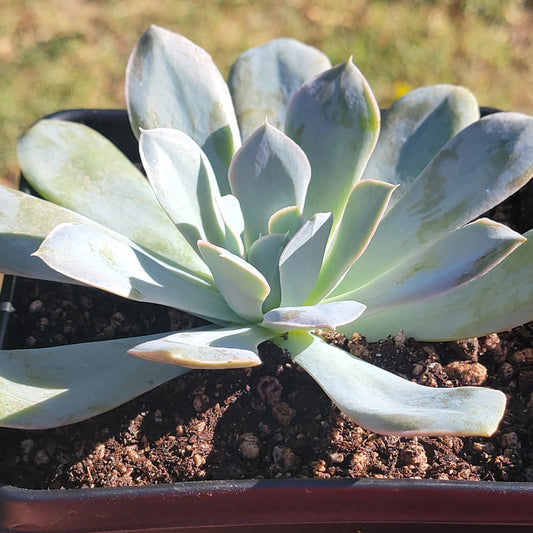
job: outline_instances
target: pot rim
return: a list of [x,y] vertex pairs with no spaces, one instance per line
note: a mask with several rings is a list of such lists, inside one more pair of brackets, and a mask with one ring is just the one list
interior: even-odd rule
[[282,480],[197,481],[135,487],[53,490],[22,489],[10,486],[0,486],[1,527],[9,531],[17,525],[40,523],[40,531],[73,532],[82,524],[85,531],[127,531],[176,527],[240,526],[306,524],[374,524],[378,523],[413,524],[462,524],[494,526],[533,526],[532,485],[524,483],[420,480],[287,479]]

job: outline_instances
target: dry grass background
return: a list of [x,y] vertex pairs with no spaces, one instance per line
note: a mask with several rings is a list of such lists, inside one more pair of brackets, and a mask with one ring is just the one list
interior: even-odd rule
[[59,109],[77,107],[124,108],[123,90],[124,70],[130,50],[141,33],[152,23],[182,33],[208,50],[225,76],[232,61],[245,49],[281,35],[294,37],[323,49],[335,64],[353,54],[355,62],[367,77],[381,105],[386,106],[409,89],[421,85],[446,82],[466,85],[476,94],[481,105],[489,105],[533,114],[533,2],[517,0],[376,0],[372,1],[356,0],[154,0],[2,0],[0,6],[0,182],[14,185],[17,175],[15,140],[36,118]]

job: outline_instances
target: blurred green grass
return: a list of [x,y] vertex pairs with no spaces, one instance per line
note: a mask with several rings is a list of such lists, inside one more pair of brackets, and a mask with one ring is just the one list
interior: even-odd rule
[[370,83],[382,108],[411,88],[432,83],[452,83],[465,85],[475,93],[480,104],[533,114],[533,34],[533,1],[511,0],[367,0],[156,0],[2,0],[0,8],[0,182],[15,185],[18,173],[15,149],[16,138],[37,118],[59,109],[78,107],[123,108],[124,71],[130,50],[142,32],[152,23],[180,32],[209,51],[225,77],[233,60],[245,49],[281,35],[291,36],[318,47],[328,54],[334,64],[351,55]]

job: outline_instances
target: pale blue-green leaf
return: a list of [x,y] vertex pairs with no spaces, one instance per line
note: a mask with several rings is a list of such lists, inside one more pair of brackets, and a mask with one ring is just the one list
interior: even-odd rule
[[285,132],[302,147],[311,164],[312,174],[304,206],[304,217],[308,218],[316,212],[333,212],[336,225],[353,186],[360,177],[377,140],[380,118],[379,109],[368,83],[350,60],[345,63],[340,64],[301,86],[290,101],[285,121]]
[[300,329],[311,330],[319,328],[328,328],[335,329],[341,325],[354,322],[363,312],[367,307],[357,301],[344,301],[319,304],[311,306],[289,307],[283,307],[270,310],[264,315],[263,324],[266,327],[284,330]]
[[[381,128],[376,146],[364,171],[363,178],[381,180],[395,184],[407,184],[413,181],[444,145],[455,135],[470,124],[479,119],[479,107],[474,95],[464,87],[443,84],[417,88],[396,101],[382,116]],[[401,194],[395,194],[391,200],[389,208],[400,199]]]
[[260,327],[247,327],[243,328],[226,328],[215,330],[205,330],[201,331],[187,330],[140,344],[129,350],[129,354],[146,359],[196,369],[219,369],[252,367],[261,364],[261,360],[258,355],[257,346],[274,335],[270,332]]
[[244,220],[239,201],[235,196],[228,194],[217,199],[217,204],[223,219],[225,225],[224,248],[238,255],[243,255],[244,251],[244,246],[241,237],[244,231]]
[[270,291],[268,283],[264,276],[257,269],[240,257],[222,248],[216,246],[206,241],[199,241],[198,246],[204,260],[210,269],[220,292],[231,309],[247,322],[261,322],[263,313],[262,308],[263,304]]
[[50,428],[79,422],[114,408],[189,370],[184,368],[159,364],[128,356],[125,351],[144,340],[153,339],[159,335],[130,338],[29,350],[0,350],[0,426],[33,430]]
[[396,186],[380,181],[372,180],[362,180],[356,184],[349,198],[336,232],[331,238],[317,282],[309,298],[307,303],[313,303],[322,299],[337,285],[347,271],[362,254],[368,245],[384,213],[392,194],[395,190]]
[[481,119],[466,128],[449,141],[408,188],[407,192],[383,218],[372,240],[364,253],[333,292],[334,296],[347,293],[369,282],[415,253],[419,247],[428,245],[480,215],[503,200],[524,185],[533,174],[533,117],[514,113],[498,113]]
[[281,294],[281,307],[287,307],[301,306],[310,294],[318,278],[333,220],[331,213],[317,213],[301,227],[288,243],[280,256],[279,263]]
[[224,323],[231,322],[239,322],[239,318],[230,309],[216,288],[202,280],[168,265],[151,256],[125,238],[104,229],[91,228],[78,224],[61,224],[52,231],[35,254],[48,265],[59,272],[82,283],[96,287],[132,300],[151,302],[174,307],[190,313]]
[[358,299],[368,304],[368,314],[416,301],[422,301],[470,282],[484,275],[527,239],[505,226],[485,218],[466,225],[448,234],[428,248],[424,249],[362,288],[345,295],[341,299]]
[[248,137],[267,119],[273,125],[279,128],[283,126],[286,106],[291,96],[303,82],[332,67],[329,59],[318,49],[289,38],[279,38],[257,47],[251,48],[239,56],[231,68],[228,81],[243,139]]
[[347,352],[320,339],[301,332],[290,332],[286,338],[273,341],[289,351],[292,358],[312,376],[344,414],[367,429],[381,434],[405,436],[469,435],[489,436],[496,430],[505,410],[506,398],[502,392],[482,387],[434,388],[413,383],[355,357]]
[[268,232],[271,234],[281,233],[282,234],[288,234],[291,238],[301,228],[304,222],[302,215],[302,206],[287,206],[272,214],[268,222]]
[[270,288],[270,292],[263,304],[263,312],[280,305],[281,296],[281,292],[279,270],[279,259],[282,252],[289,239],[288,235],[282,234],[270,234],[259,238],[251,245],[247,252],[247,261],[260,271],[267,281]]
[[37,250],[46,236],[56,225],[66,222],[75,222],[93,225],[93,221],[50,202],[31,196],[10,188],[0,186],[0,272],[14,275],[67,283],[75,283],[70,279],[65,277],[49,267],[40,259],[31,255]]
[[142,162],[153,189],[161,205],[176,226],[194,249],[197,249],[197,240],[204,239],[218,245],[224,245],[224,221],[218,210],[218,200],[220,194],[216,178],[208,159],[196,142],[183,132],[167,128],[158,128],[149,130],[142,130],[139,145]]
[[207,274],[207,268],[175,227],[159,204],[148,182],[142,174],[111,142],[94,130],[81,124],[56,120],[41,120],[19,139],[17,150],[20,166],[25,177],[42,197],[85,216],[124,235],[164,259],[198,274]]
[[159,27],[152,25],[141,37],[130,55],[126,72],[126,103],[134,132],[138,135],[141,128],[148,129],[165,127],[181,130],[194,139],[202,148],[211,162],[223,194],[228,194],[227,169],[234,153],[240,145],[240,136],[229,90],[222,76],[207,52],[184,37]]
[[283,207],[303,204],[310,178],[311,169],[304,153],[295,143],[279,130],[265,123],[248,139],[234,157],[229,170],[229,179],[232,192],[239,200],[245,222],[244,240],[248,246],[261,235],[268,234],[268,222],[271,215]]
[[504,260],[482,277],[454,290],[422,302],[416,302],[377,313],[368,317],[364,315],[355,323],[341,328],[342,332],[350,336],[355,330],[370,340],[378,340],[403,330],[407,336],[416,338],[423,341],[446,341],[481,336],[510,329],[533,320],[533,243],[533,229],[525,234],[528,240],[520,246]]

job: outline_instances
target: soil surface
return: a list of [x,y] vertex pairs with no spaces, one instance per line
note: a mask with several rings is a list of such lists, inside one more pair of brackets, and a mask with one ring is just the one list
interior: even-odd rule
[[[506,333],[451,343],[419,343],[401,336],[370,344],[356,334],[351,340],[329,332],[328,339],[362,358],[416,382],[431,386],[484,385],[503,390],[509,397],[507,413],[497,432],[490,438],[404,438],[379,436],[363,429],[340,413],[315,382],[276,346],[268,342],[261,346],[262,366],[244,370],[194,371],[175,379],[113,411],[74,425],[43,431],[0,430],[0,482],[26,488],[68,488],[139,485],[191,480],[295,477],[412,478],[533,481],[533,322]],[[180,312],[155,305],[134,303],[93,289],[20,279],[5,348],[35,347],[120,336],[139,335],[200,325],[200,321]]]
[[[358,356],[414,382],[430,386],[483,385],[504,391],[508,398],[507,410],[498,431],[491,438],[409,438],[385,437],[366,431],[340,413],[314,381],[274,344],[266,343],[259,349],[263,365],[247,370],[194,371],[173,380],[116,409],[82,423],[50,430],[26,431],[0,428],[0,483],[29,488],[73,488],[154,484],[190,480],[298,477],[405,478],[516,481],[533,481],[533,322],[504,333],[449,343],[420,343],[400,335],[372,344],[355,334],[350,340],[329,332],[326,338]],[[202,321],[170,308],[133,302],[89,288],[19,279],[4,348],[40,347],[177,330],[202,325]],[[525,188],[486,215],[522,232],[533,227],[533,180]]]

